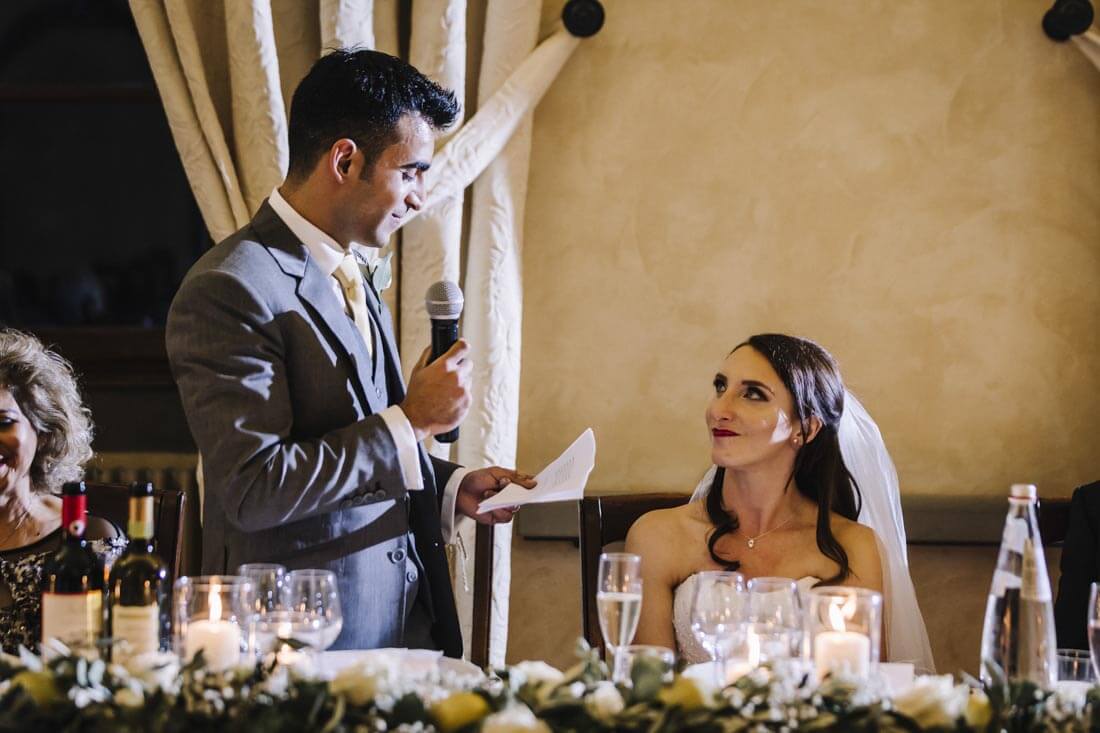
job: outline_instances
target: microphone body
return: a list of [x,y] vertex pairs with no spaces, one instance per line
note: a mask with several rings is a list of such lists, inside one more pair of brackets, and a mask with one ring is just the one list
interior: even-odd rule
[[451,320],[433,319],[431,323],[431,355],[428,363],[434,361],[448,351],[458,341],[458,319]]
[[[463,305],[463,296],[459,287],[450,281],[440,281],[430,287],[426,296],[426,308],[431,321],[431,349],[429,363],[436,360],[445,353],[457,342],[459,334],[458,321]],[[458,438],[458,427],[450,431],[435,436],[435,440],[440,443],[455,443]]]

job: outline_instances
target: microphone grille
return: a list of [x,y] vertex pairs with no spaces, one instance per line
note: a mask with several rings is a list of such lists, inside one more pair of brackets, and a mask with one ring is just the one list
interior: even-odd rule
[[425,298],[425,304],[428,315],[433,319],[457,319],[462,312],[464,300],[460,287],[454,282],[443,280],[433,284],[428,288]]

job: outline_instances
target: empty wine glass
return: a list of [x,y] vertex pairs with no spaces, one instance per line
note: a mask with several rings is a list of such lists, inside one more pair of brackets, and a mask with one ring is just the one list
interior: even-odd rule
[[270,612],[278,609],[281,604],[281,593],[287,570],[283,565],[271,563],[248,563],[238,566],[237,576],[249,578],[252,582],[252,595],[250,599],[250,605],[254,613]]
[[304,615],[310,625],[315,631],[315,644],[310,645],[319,651],[323,651],[332,645],[342,630],[342,614],[336,575],[331,571],[316,569],[293,570],[285,576],[282,593],[282,603],[286,611]]
[[799,656],[802,642],[803,616],[795,581],[787,578],[771,577],[761,577],[748,580],[748,605],[746,619],[746,643],[750,665],[780,661]]
[[744,579],[740,573],[725,571],[706,571],[696,574],[690,615],[692,632],[700,643],[711,655],[715,661],[715,682],[720,689],[726,687],[727,663],[730,653],[743,633],[746,609],[746,595]]
[[642,581],[640,573],[641,558],[637,555],[625,553],[605,553],[600,556],[597,601],[599,622],[604,641],[612,657],[613,679],[621,682],[627,672],[621,669],[618,650],[632,642],[638,625],[642,600]]

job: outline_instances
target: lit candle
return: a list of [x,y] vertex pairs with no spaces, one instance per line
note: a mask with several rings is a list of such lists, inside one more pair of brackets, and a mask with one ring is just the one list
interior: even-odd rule
[[234,666],[239,662],[240,652],[241,631],[236,623],[221,619],[220,585],[214,583],[209,592],[209,620],[197,620],[188,624],[185,634],[185,658],[189,660],[201,649],[208,669],[218,671]]
[[829,606],[830,623],[834,630],[818,632],[814,640],[814,653],[815,667],[818,678],[823,679],[829,672],[857,678],[866,678],[869,672],[870,658],[870,639],[864,634],[845,630],[844,616],[839,606],[835,604]]

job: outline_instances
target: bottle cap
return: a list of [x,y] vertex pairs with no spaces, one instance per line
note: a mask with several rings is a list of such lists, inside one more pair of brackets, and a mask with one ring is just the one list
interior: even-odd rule
[[77,481],[75,482],[68,482],[64,483],[61,492],[63,496],[77,496],[86,495],[86,487],[84,481]]
[[1037,497],[1037,489],[1035,485],[1031,484],[1013,484],[1010,489],[1010,497],[1021,499],[1035,500]]

